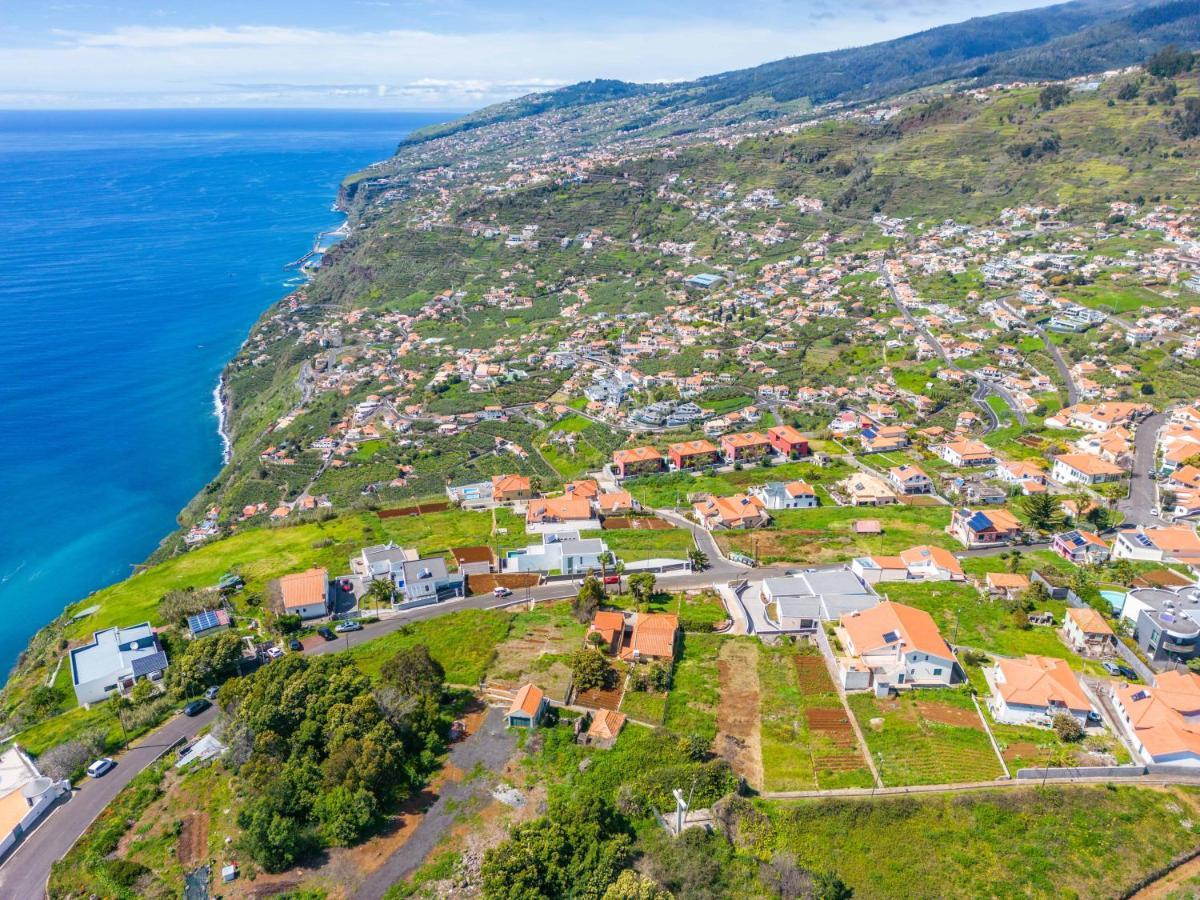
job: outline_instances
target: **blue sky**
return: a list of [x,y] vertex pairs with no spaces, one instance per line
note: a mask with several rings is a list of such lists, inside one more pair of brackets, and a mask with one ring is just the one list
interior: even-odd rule
[[672,82],[788,56],[874,42],[974,16],[1043,5],[1039,0],[643,0],[609,0],[587,3],[570,0],[323,0],[194,0],[189,3],[68,0],[0,0],[0,107],[39,108],[271,106],[467,110],[518,95],[596,77]]

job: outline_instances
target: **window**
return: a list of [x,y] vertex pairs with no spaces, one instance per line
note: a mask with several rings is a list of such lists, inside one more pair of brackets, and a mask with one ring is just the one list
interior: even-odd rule
[[943,670],[940,666],[932,670],[932,674],[935,676],[939,676],[943,674]]

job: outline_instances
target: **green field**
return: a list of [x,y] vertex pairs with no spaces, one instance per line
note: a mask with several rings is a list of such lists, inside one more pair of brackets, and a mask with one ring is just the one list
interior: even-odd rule
[[834,868],[853,890],[856,900],[889,900],[896,897],[1086,897],[1117,896],[1141,876],[1195,846],[1194,822],[1199,810],[1195,789],[1170,788],[1163,791],[1112,786],[1026,788],[945,796],[846,801],[800,801],[760,804],[773,825],[763,838],[745,851],[764,859],[776,849],[790,850],[801,865]]
[[508,635],[515,622],[515,614],[497,610],[461,610],[441,617],[412,623],[397,631],[354,646],[349,652],[351,657],[362,670],[376,676],[383,663],[398,651],[423,644],[445,671],[445,681],[450,684],[473,687],[480,683],[495,658],[497,648]]
[[893,699],[881,700],[870,694],[858,693],[849,695],[848,700],[863,733],[885,786],[956,783],[983,781],[1000,777],[1003,772],[966,689],[925,689],[903,693]]
[[[842,704],[821,658],[811,647],[797,647],[785,644],[777,647],[760,646],[758,661],[763,779],[764,791],[788,791],[870,786],[873,781],[853,734],[844,731],[832,732],[812,727],[808,714],[810,710],[844,712]],[[816,661],[816,667],[801,680],[797,667],[799,657]]]
[[[917,507],[894,505],[875,508],[825,507],[808,510],[783,510],[774,512],[772,524],[767,528],[749,531],[719,532],[716,537],[724,552],[736,551],[756,556],[761,564],[777,563],[822,564],[867,555],[890,555],[916,545],[929,544],[951,548],[960,546],[943,531],[950,522],[951,509],[944,506]],[[853,532],[854,522],[864,519],[878,519],[883,527],[882,535],[858,535]]]

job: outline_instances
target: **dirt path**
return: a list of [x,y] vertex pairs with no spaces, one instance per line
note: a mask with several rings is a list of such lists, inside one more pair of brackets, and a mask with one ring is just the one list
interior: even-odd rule
[[760,688],[757,673],[758,651],[754,644],[738,641],[727,641],[722,644],[717,664],[720,688],[720,704],[718,710],[718,732],[716,738],[716,752],[729,761],[734,770],[756,789],[761,790],[763,783],[763,774],[759,720]]

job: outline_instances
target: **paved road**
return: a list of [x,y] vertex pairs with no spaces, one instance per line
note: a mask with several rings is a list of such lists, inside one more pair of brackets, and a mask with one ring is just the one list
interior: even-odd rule
[[[501,771],[516,748],[518,734],[505,728],[503,714],[499,708],[490,708],[480,730],[450,750],[449,764],[467,775],[461,780],[444,784],[436,800],[423,815],[408,839],[381,867],[368,877],[353,895],[354,900],[379,900],[389,888],[419,867],[455,823],[459,812],[470,799],[486,797],[495,785],[494,773]],[[469,778],[477,767],[486,772],[487,776]]]
[[214,707],[193,718],[178,715],[156,731],[136,742],[117,758],[118,766],[100,779],[85,779],[67,800],[61,801],[0,867],[0,898],[34,898],[44,896],[52,863],[63,857],[97,816],[134,777],[180,739],[189,739],[214,719],[218,711]]
[[1156,413],[1140,423],[1136,429],[1133,469],[1131,475],[1129,496],[1117,502],[1118,509],[1125,515],[1127,521],[1144,525],[1162,524],[1162,520],[1155,512],[1157,505],[1157,483],[1146,474],[1154,467],[1157,436],[1166,419],[1165,413]]
[[[1008,392],[999,386],[977,378],[977,386],[971,398],[984,413],[987,419],[984,434],[990,433],[998,429],[1000,425],[999,417],[986,400],[989,395],[994,394],[1000,397],[1008,406],[1019,424],[1028,425],[1028,417]],[[919,332],[941,357],[947,366],[975,378],[975,374],[965,370],[954,361],[921,321],[916,318],[900,299],[890,274],[884,266],[881,271],[894,305],[904,318]]]

